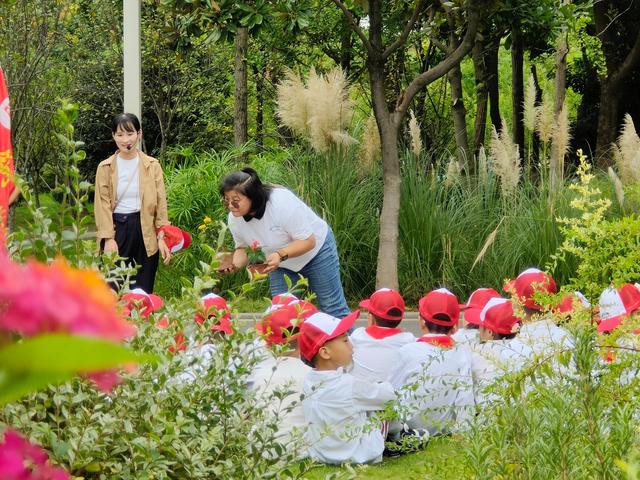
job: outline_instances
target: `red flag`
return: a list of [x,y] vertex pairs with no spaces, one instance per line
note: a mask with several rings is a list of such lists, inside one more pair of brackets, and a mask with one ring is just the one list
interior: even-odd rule
[[14,166],[11,142],[10,115],[10,106],[8,92],[5,81],[2,67],[0,67],[0,246],[4,248],[8,214],[9,200],[11,194],[15,188],[14,179]]

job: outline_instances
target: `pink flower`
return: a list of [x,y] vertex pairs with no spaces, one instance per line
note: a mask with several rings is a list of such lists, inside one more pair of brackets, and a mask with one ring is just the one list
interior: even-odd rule
[[257,240],[253,240],[251,244],[251,250],[256,251],[260,248],[259,242]]
[[99,337],[118,342],[134,335],[136,331],[135,326],[127,321],[118,313],[116,297],[97,272],[87,269],[73,269],[61,258],[49,265],[31,261],[24,266],[14,262],[6,255],[0,255],[0,331],[4,330],[27,336],[33,336],[43,333],[67,333],[93,337]]
[[52,466],[49,461],[47,453],[39,446],[31,443],[14,430],[9,429],[4,432],[4,436],[0,445],[0,478],[4,480],[70,480],[70,476],[64,469]]
[[111,391],[116,386],[123,382],[121,378],[116,370],[104,370],[106,371],[93,372],[86,375],[86,376],[97,388],[103,392],[107,393]]

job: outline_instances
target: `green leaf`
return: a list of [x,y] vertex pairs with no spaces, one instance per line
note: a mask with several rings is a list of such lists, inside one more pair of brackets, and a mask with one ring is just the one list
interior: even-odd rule
[[52,384],[61,383],[68,380],[73,377],[73,372],[31,372],[26,374],[4,371],[0,368],[0,406],[17,400],[29,394],[42,389]]
[[43,335],[12,344],[0,350],[0,370],[16,373],[47,373],[64,374],[78,372],[88,372],[109,369],[128,363],[150,362],[155,361],[155,357],[134,352],[121,345],[109,341],[69,335],[57,334]]

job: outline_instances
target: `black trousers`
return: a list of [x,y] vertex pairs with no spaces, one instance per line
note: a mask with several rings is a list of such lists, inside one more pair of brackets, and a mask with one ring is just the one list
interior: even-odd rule
[[119,255],[126,259],[127,265],[135,266],[139,266],[136,275],[131,283],[131,288],[140,288],[148,293],[152,293],[159,261],[159,251],[151,256],[147,256],[143,238],[140,220],[140,212],[127,214],[113,213],[113,219],[115,230],[115,240],[118,246]]

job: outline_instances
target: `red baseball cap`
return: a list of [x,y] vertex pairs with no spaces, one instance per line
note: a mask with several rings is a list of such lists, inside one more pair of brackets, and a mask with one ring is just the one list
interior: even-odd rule
[[158,231],[164,232],[165,243],[172,253],[175,253],[188,247],[192,241],[191,235],[187,232],[173,225],[163,225]]
[[307,360],[311,361],[325,343],[339,336],[348,331],[355,322],[359,315],[359,310],[351,313],[342,319],[336,318],[323,312],[317,312],[308,317],[301,325],[298,339],[298,343],[301,355]]
[[480,317],[481,322],[480,325],[498,334],[509,334],[517,332],[521,319],[515,316],[512,304],[510,300],[502,298],[492,298],[487,303],[481,312]]
[[279,308],[267,314],[256,326],[257,331],[264,336],[267,344],[283,344],[288,342],[297,336],[299,332],[293,333],[292,330],[296,327],[300,327],[303,321],[311,315],[318,312],[317,308],[309,302],[297,300]]
[[126,301],[125,307],[126,314],[129,315],[132,310],[138,310],[141,316],[147,317],[151,313],[159,309],[164,305],[164,301],[160,296],[153,294],[147,294],[142,288],[136,288],[127,293],[122,296],[122,300]]
[[535,292],[557,293],[557,288],[555,282],[551,276],[541,270],[534,268],[530,268],[520,273],[515,279],[508,281],[502,289],[506,292],[517,295],[517,297],[523,299],[525,306],[530,309],[541,310],[542,306],[536,304],[533,297]]
[[576,291],[572,294],[568,294],[563,297],[558,304],[554,307],[554,311],[561,314],[571,314],[574,310],[575,300],[577,300],[581,303],[584,308],[590,308],[591,304],[581,292]]
[[194,320],[199,324],[203,324],[206,319],[213,318],[218,321],[209,328],[214,331],[219,331],[229,335],[233,332],[230,321],[231,317],[231,313],[225,299],[222,297],[213,293],[211,293],[201,297],[200,304],[198,311],[194,316]]
[[624,317],[629,315],[640,307],[640,291],[632,284],[623,284],[620,288],[616,289],[612,287],[605,289],[600,296],[599,303],[600,320],[598,327],[598,332],[608,332],[612,331],[620,325]]
[[[360,307],[367,310],[372,314],[382,319],[396,321],[402,320],[404,313],[405,306],[403,298],[397,291],[386,288],[381,288],[374,292],[369,299],[362,300],[359,304]],[[400,310],[400,314],[393,315],[388,312],[393,309]]]
[[[460,306],[457,297],[446,288],[441,288],[430,292],[419,300],[419,313],[422,318],[438,325],[447,326],[455,326],[458,322],[460,314]],[[437,314],[445,315],[450,319],[449,321],[433,318]]]
[[480,313],[488,301],[493,298],[500,298],[500,294],[496,290],[489,288],[479,288],[472,292],[465,306],[463,317],[466,322],[470,324],[477,325],[481,325]]
[[263,315],[267,315],[272,312],[278,309],[291,303],[300,300],[296,296],[288,292],[276,295],[272,298],[271,303],[266,309]]

